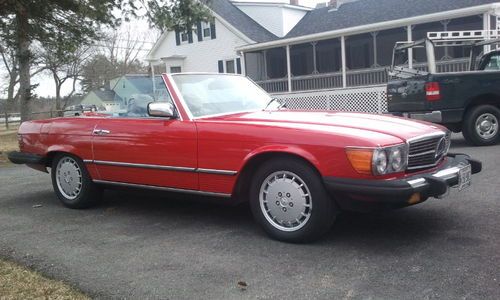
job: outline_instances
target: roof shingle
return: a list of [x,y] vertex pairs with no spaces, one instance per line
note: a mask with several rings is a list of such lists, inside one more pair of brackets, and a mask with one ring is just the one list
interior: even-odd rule
[[279,38],[278,37],[266,29],[242,11],[234,5],[228,0],[207,0],[207,5],[217,14],[223,18],[234,27],[241,32],[246,36],[252,40],[256,42],[264,42],[272,40]]
[[331,10],[331,7],[320,8],[308,12],[302,19],[284,38],[289,38],[329,31],[338,30],[358,26],[387,21],[407,18],[434,13],[498,2],[500,0],[358,0],[358,1],[342,4],[338,10]]

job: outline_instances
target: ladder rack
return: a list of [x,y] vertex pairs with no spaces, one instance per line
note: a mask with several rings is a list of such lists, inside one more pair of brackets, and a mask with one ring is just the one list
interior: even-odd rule
[[436,41],[481,41],[496,38],[500,38],[500,29],[495,30],[488,30],[466,31],[450,31],[432,32],[428,32],[427,36],[429,40]]
[[[491,43],[496,43],[495,39],[496,40],[500,39],[500,28],[495,30],[487,30],[465,31],[452,31],[430,32],[427,33],[427,38],[433,42],[436,47],[457,46],[473,46],[479,43],[484,42],[491,40]],[[500,26],[500,22],[497,21],[497,26]]]

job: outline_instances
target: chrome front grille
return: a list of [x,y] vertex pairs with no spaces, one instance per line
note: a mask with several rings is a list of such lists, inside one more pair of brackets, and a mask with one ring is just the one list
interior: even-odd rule
[[450,143],[450,133],[442,134],[432,135],[424,137],[419,137],[409,141],[408,165],[407,170],[413,170],[422,169],[436,166],[446,155],[448,151]]

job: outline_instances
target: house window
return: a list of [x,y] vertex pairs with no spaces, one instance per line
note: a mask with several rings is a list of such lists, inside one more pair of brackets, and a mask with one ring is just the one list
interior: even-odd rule
[[210,23],[206,22],[202,22],[201,24],[202,28],[202,33],[203,39],[211,39],[211,32]]
[[189,37],[187,32],[183,32],[179,35],[181,35],[181,43],[187,43],[189,39]]
[[171,66],[170,69],[170,73],[181,73],[181,66]]
[[235,61],[233,60],[230,60],[226,61],[226,73],[235,73]]
[[218,63],[218,69],[219,73],[233,73],[242,74],[241,62],[241,58],[234,58],[236,59],[223,60],[219,60]]

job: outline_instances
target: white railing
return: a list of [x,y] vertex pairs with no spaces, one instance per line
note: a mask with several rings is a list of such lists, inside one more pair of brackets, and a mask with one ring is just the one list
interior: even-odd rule
[[[334,72],[332,73],[322,73],[300,76],[295,76],[291,78],[292,84],[292,91],[306,91],[328,89],[342,88],[342,72]],[[366,86],[383,84],[388,81],[388,76],[387,67],[379,67],[366,69],[350,70],[346,71],[347,87]],[[459,72],[468,70],[468,59],[458,59],[454,60],[440,61],[436,64],[438,73],[447,72]],[[261,81],[256,81],[260,86],[270,93],[281,93],[288,92],[288,82],[287,78],[274,79]],[[427,63],[415,63],[414,68],[420,70],[427,70]]]
[[386,83],[388,80],[388,72],[387,68],[378,67],[378,68],[365,69],[357,70],[350,70],[346,72],[347,82],[347,86],[364,86],[380,84]]
[[262,81],[257,81],[256,83],[260,85],[263,89],[270,93],[275,93],[284,92],[288,91],[288,82],[287,78],[283,78],[281,79],[273,79]]
[[334,72],[332,73],[320,73],[312,75],[298,76],[292,77],[292,85],[293,91],[300,91],[313,90],[334,88],[338,87],[342,87],[342,72]]

